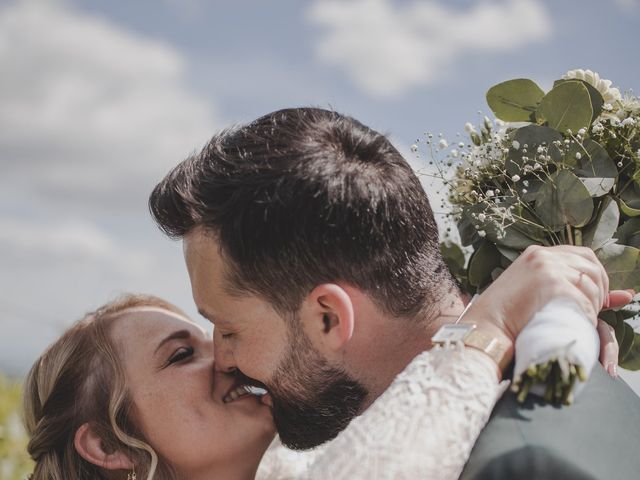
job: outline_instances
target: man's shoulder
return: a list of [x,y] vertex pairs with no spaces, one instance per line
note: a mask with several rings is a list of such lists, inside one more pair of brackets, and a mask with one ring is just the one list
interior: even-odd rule
[[640,457],[637,453],[637,440],[640,429],[640,398],[621,380],[611,379],[598,364],[584,390],[572,406],[560,408],[545,404],[534,398],[528,399],[524,405],[519,405],[512,394],[506,394],[496,406],[489,422],[478,439],[461,479],[468,480],[521,478],[523,474],[528,478],[559,478],[571,480],[634,478],[640,470]]

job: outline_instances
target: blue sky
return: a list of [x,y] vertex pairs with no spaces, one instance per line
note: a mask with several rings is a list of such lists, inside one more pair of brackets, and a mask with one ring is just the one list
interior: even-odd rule
[[[141,0],[135,2],[106,0],[0,1],[0,166],[0,370],[20,376],[41,351],[68,323],[122,291],[143,291],[162,295],[195,315],[180,247],[158,234],[147,213],[146,198],[151,188],[171,166],[202,145],[216,129],[284,107],[307,105],[330,106],[388,134],[403,153],[425,131],[441,132],[452,139],[467,121],[478,122],[478,110],[486,111],[484,94],[491,85],[516,76],[532,78],[545,88],[569,69],[590,67],[622,89],[640,88],[640,65],[637,52],[640,38],[640,2],[636,0],[515,0],[473,1],[363,0],[265,1]],[[640,376],[631,379],[640,391]]]

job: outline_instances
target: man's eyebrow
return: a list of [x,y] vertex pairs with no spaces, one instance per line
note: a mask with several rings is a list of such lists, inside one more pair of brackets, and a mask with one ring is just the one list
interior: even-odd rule
[[172,340],[179,339],[189,339],[191,336],[191,331],[182,329],[184,330],[175,331],[163,339],[159,344],[154,353],[155,355],[158,351],[163,345]]

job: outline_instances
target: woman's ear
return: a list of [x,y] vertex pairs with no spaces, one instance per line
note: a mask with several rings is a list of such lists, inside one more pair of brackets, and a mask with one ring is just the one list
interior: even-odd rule
[[134,468],[133,462],[120,450],[109,451],[105,446],[103,441],[96,433],[93,427],[89,423],[85,423],[78,428],[75,434],[74,441],[74,446],[79,455],[89,462],[95,465],[108,470],[129,470]]
[[307,332],[316,343],[324,346],[333,351],[338,351],[350,340],[353,334],[355,325],[354,305],[350,296],[343,288],[335,284],[321,284],[314,288],[305,301],[303,320],[306,325]]

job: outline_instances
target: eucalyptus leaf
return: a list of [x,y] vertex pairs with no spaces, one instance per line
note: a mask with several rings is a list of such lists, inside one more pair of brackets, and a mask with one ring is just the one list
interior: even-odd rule
[[491,275],[492,271],[500,266],[500,254],[494,245],[488,241],[484,241],[472,255],[469,262],[468,277],[470,284],[478,288],[484,287],[492,280]]
[[621,225],[617,230],[615,236],[618,240],[619,244],[640,248],[640,217],[635,217],[630,219]]
[[[619,325],[621,325],[621,329],[624,329],[624,335],[620,342],[619,339],[619,360],[623,360],[629,353],[634,341],[634,330],[629,324],[622,320]],[[617,340],[619,338],[616,336]]]
[[600,261],[609,275],[611,290],[620,289],[627,289],[632,288],[640,292],[640,250],[636,248],[614,243],[615,244],[609,244],[599,249],[596,253]]
[[518,250],[512,249],[498,245],[497,244],[497,248],[504,258],[505,258],[510,262],[514,262],[520,255],[522,252]]
[[593,114],[593,109],[591,103],[591,98],[587,89],[581,82],[574,80],[561,83],[555,87],[542,98],[540,105],[536,113],[536,118],[543,119],[547,122],[548,126],[561,132],[566,132],[569,130],[576,132],[582,128],[589,128]]
[[468,215],[468,209],[463,209],[463,211],[460,219],[457,223],[457,226],[462,246],[468,246],[472,244],[476,236],[476,230]]
[[583,245],[590,247],[595,251],[605,245],[615,234],[618,228],[620,214],[618,206],[615,200],[611,197],[605,197],[601,203],[598,213],[594,221],[590,222],[584,229],[582,233]]
[[496,85],[490,88],[486,95],[487,103],[498,119],[510,122],[527,121],[535,121],[534,114],[541,100],[544,96],[544,93],[536,83],[528,79],[514,79]]
[[[524,165],[528,164],[535,165],[535,153],[538,146],[544,146],[548,147],[548,154],[554,162],[561,162],[563,157],[561,152],[554,143],[563,139],[561,133],[549,127],[536,125],[529,125],[516,129],[510,135],[512,145],[509,150],[505,164],[507,172],[511,175],[517,174],[522,175]],[[513,147],[514,143],[518,148]]]
[[604,100],[601,93],[597,89],[587,82],[583,80],[571,79],[562,79],[554,81],[554,87],[562,83],[573,81],[579,81],[587,88],[590,98],[593,112],[591,120],[591,124],[602,112],[602,108],[604,104]]
[[614,186],[618,175],[618,171],[614,162],[610,157],[606,150],[598,143],[590,139],[586,139],[582,144],[573,143],[564,158],[564,163],[573,167],[573,171],[582,181],[589,191],[592,197],[599,197],[608,193]]
[[640,334],[636,333],[632,329],[633,335],[631,345],[625,355],[620,361],[620,366],[626,369],[635,371],[640,370]]
[[628,189],[620,195],[620,210],[626,215],[630,217],[635,217],[640,216],[640,196],[636,193],[635,189]]
[[440,250],[443,258],[450,271],[457,277],[464,272],[465,262],[466,261],[464,253],[461,248],[457,244],[450,241],[440,242]]
[[546,227],[553,231],[559,231],[567,225],[582,227],[590,221],[594,208],[594,204],[590,194],[581,181],[572,173],[567,170],[560,170],[550,176],[539,191],[535,206],[536,213]]
[[[502,229],[498,227],[497,222],[486,204],[478,204],[469,206],[463,208],[465,216],[473,226],[474,230],[475,238],[478,238],[477,231],[481,230],[485,232],[487,239],[498,245],[517,250],[522,250],[531,245],[541,244],[544,235],[544,231],[541,227],[537,228],[519,223],[509,224]],[[483,220],[479,220],[480,214],[484,214],[487,217]],[[508,207],[508,202],[505,202],[503,206]]]

